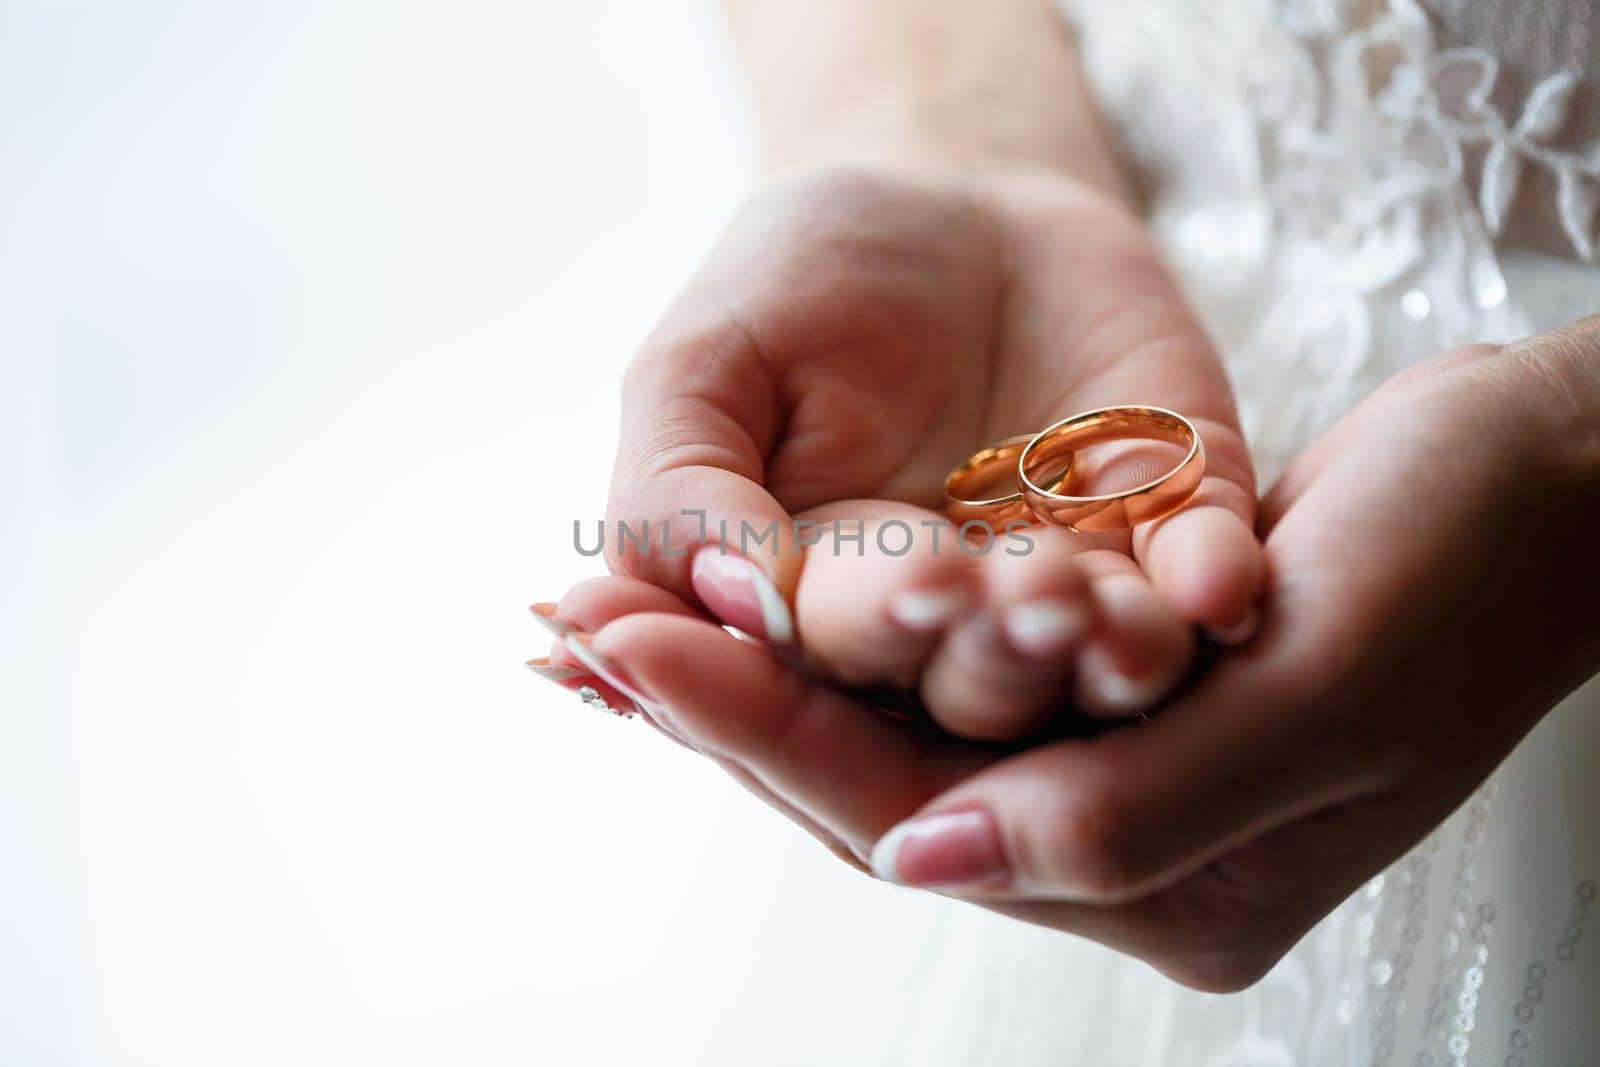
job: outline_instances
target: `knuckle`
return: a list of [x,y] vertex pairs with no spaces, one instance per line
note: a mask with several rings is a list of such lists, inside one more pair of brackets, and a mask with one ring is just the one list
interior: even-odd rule
[[698,313],[671,313],[645,341],[624,374],[624,392],[629,395],[646,395],[660,391],[686,377],[693,381],[715,380],[727,369],[750,359],[761,360],[762,347],[750,325],[718,301],[705,301]]
[[1043,847],[1046,854],[1041,865],[1064,888],[1095,898],[1114,899],[1133,894],[1149,871],[1138,845],[1135,820],[1113,791],[1104,787],[1075,791],[1060,801],[1048,822],[1049,828]]
[[617,577],[648,581],[654,577],[657,569],[654,555],[629,542],[618,543],[608,540],[605,546],[604,558],[612,575]]
[[619,466],[619,474],[642,483],[668,471],[687,467],[702,466],[729,469],[737,464],[740,457],[734,455],[716,425],[714,413],[696,405],[679,401],[665,401],[646,423],[637,429],[632,450]]

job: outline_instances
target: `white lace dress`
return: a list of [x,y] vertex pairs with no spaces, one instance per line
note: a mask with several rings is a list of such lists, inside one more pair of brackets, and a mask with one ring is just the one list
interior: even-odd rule
[[[1264,484],[1318,432],[1405,364],[1465,342],[1515,339],[1600,309],[1600,271],[1594,266],[1600,174],[1600,13],[1592,0],[1279,0],[1083,0],[1070,13],[1103,106],[1148,187],[1152,225],[1230,364]],[[927,1004],[986,1004],[963,1024],[908,1026],[907,1064],[1294,1067],[1304,1065],[1586,1067],[1600,1061],[1600,687],[1592,682],[1551,714],[1464,806],[1405,857],[1338,908],[1256,988],[1227,998],[1192,993],[1093,945],[952,910],[933,947]]]

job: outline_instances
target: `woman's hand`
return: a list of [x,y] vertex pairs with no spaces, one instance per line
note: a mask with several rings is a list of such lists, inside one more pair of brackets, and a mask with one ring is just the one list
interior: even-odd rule
[[[1224,636],[1248,634],[1264,570],[1253,530],[1254,482],[1223,369],[1136,220],[1118,200],[1069,177],[1046,171],[855,168],[823,171],[777,183],[747,207],[645,346],[625,382],[622,438],[610,499],[610,561],[616,573],[642,578],[760,637],[799,644],[818,673],[854,683],[918,687],[933,716],[956,733],[987,738],[1018,736],[1072,697],[1092,711],[1115,715],[1151,705],[1171,688],[1188,665],[1196,622]],[[984,557],[969,556],[940,512],[945,471],[977,448],[1089,407],[1144,402],[1182,410],[1206,440],[1210,471],[1197,499],[1179,514],[1129,536],[1088,540],[1051,530],[1033,532],[1031,553],[1003,537]],[[619,521],[636,530],[650,519],[657,551],[615,537]],[[821,543],[801,553],[793,535],[795,520],[816,524]],[[721,540],[735,556],[713,547],[686,558],[682,548]],[[659,551],[661,521],[669,523],[674,556]]]
[[656,588],[606,578],[570,593],[559,614],[593,636],[570,635],[555,654],[613,675],[672,733],[713,756],[853,863],[870,859],[880,876],[965,897],[1005,913],[1093,938],[1144,959],[1184,984],[1218,991],[1250,985],[1323,914],[1447,815],[1553,704],[1600,667],[1600,637],[1591,602],[1600,578],[1593,531],[1600,525],[1600,318],[1510,347],[1462,350],[1437,357],[1394,379],[1302,454],[1265,501],[1263,523],[1274,578],[1259,639],[1224,656],[1197,686],[1148,723],[1000,757],[975,745],[922,736],[784,668],[764,649],[729,636]]
[[[803,655],[811,668],[835,680],[918,689],[937,720],[966,736],[1002,739],[1027,732],[1070,697],[1098,714],[1123,715],[1157,702],[1185,671],[1197,622],[1234,641],[1248,636],[1263,569],[1252,533],[1254,484],[1222,370],[1131,213],[1126,178],[1106,142],[1060,14],[1045,0],[726,0],[770,170],[784,174],[743,209],[707,263],[643,348],[624,387],[624,428],[609,505],[610,526],[669,523],[674,551],[714,540],[727,547],[675,557],[609,541],[613,570],[648,580],[732,624]],[[1080,557],[1085,542],[1052,529],[1024,544],[1006,537],[981,560],[967,556],[940,512],[943,475],[974,450],[1091,406],[1146,402],[1180,409],[1200,424],[1214,472],[1193,508],[1135,540],[1108,538]],[[1119,469],[1126,478],[1161,460],[1148,451]]]

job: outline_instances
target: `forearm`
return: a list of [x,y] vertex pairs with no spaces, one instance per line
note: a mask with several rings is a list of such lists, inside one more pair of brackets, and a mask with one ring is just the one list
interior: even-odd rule
[[772,170],[847,160],[907,160],[968,166],[1016,166],[1064,171],[1127,199],[1127,180],[1109,147],[1076,57],[1069,30],[1046,0],[724,0],[745,71],[753,89],[767,167]]

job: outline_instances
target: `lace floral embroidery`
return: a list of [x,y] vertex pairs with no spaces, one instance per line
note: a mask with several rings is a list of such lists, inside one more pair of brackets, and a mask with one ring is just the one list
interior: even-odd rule
[[[1463,179],[1461,145],[1486,145],[1477,200],[1483,220],[1491,234],[1501,233],[1527,166],[1547,169],[1556,179],[1557,214],[1571,248],[1584,260],[1595,260],[1594,221],[1600,198],[1600,144],[1577,151],[1558,148],[1554,141],[1569,122],[1581,76],[1570,70],[1551,74],[1529,91],[1515,124],[1508,124],[1491,100],[1499,74],[1497,59],[1479,48],[1446,50],[1420,61],[1414,54],[1389,69],[1387,82],[1374,93],[1381,113],[1404,125],[1416,139],[1434,138],[1433,152],[1444,175],[1454,182]],[[1370,60],[1387,44],[1407,45],[1405,37],[1369,37],[1363,42],[1370,51],[1362,58]]]
[[[1151,223],[1230,363],[1259,472],[1268,480],[1314,436],[1417,356],[1476,341],[1509,341],[1532,332],[1528,317],[1509,292],[1495,246],[1514,195],[1531,167],[1551,170],[1563,182],[1566,228],[1579,254],[1593,250],[1588,231],[1599,160],[1563,151],[1553,144],[1571,106],[1577,78],[1554,74],[1528,95],[1515,122],[1504,122],[1490,98],[1499,74],[1494,58],[1479,50],[1438,50],[1431,21],[1415,0],[1232,0],[1225,4],[1153,4],[1147,22],[1090,2],[1077,7],[1095,86],[1153,191]],[[1469,174],[1467,148],[1490,157],[1476,190]]]

